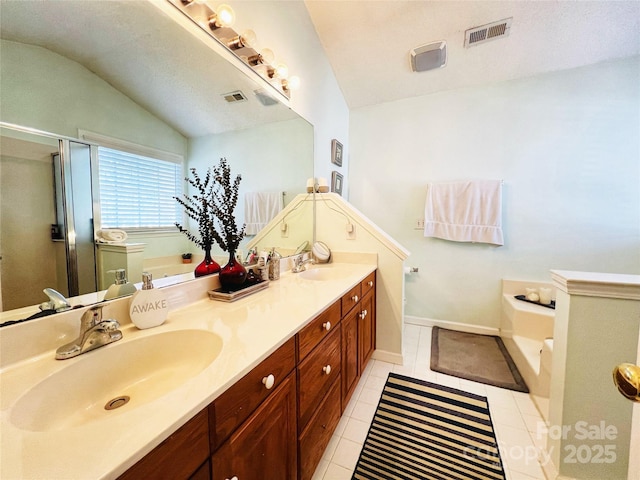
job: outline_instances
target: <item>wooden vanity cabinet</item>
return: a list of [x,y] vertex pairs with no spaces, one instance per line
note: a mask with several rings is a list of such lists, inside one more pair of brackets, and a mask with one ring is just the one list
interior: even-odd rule
[[224,480],[236,477],[240,480],[293,480],[307,480],[312,477],[364,369],[375,348],[376,325],[375,304],[375,271],[303,328],[202,411],[121,476],[121,480],[145,478],[180,480]]
[[[289,340],[232,386],[228,389],[209,406],[209,416],[211,435],[211,448],[214,452],[256,409],[295,368],[295,341],[293,337]],[[268,384],[272,381],[273,385]]]
[[341,323],[342,337],[342,412],[345,409],[354,392],[363,371],[375,348],[376,336],[375,287],[375,272],[373,272],[341,298],[342,311],[342,319]]
[[209,421],[212,457],[212,480],[223,480],[235,477],[245,480],[267,478],[277,480],[287,480],[297,477],[297,408],[295,368],[295,340],[293,336],[273,353],[227,390],[209,406]]
[[207,408],[199,413],[123,474],[118,480],[138,480],[142,478],[164,479],[168,480],[183,479],[209,480],[208,460],[210,455],[209,444],[208,415]]
[[306,480],[311,478],[333,433],[341,415],[340,393],[341,389],[341,338],[340,321],[341,303],[337,301],[312,321],[296,335],[299,355],[297,370],[298,394],[298,458],[299,466],[298,479]]
[[372,272],[361,284],[361,289],[362,297],[360,309],[360,314],[358,317],[358,337],[359,353],[358,353],[360,372],[362,372],[374,352],[376,344],[376,320],[375,283],[375,272]]
[[212,480],[223,480],[235,478],[245,480],[289,480],[297,477],[297,455],[296,388],[295,375],[292,373],[281,382],[279,386],[212,456]]

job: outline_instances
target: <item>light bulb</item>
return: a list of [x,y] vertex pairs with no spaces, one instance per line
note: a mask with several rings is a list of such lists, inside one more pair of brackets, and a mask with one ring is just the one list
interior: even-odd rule
[[241,42],[244,47],[251,47],[256,44],[257,38],[257,37],[254,31],[250,29],[246,29],[241,35],[240,38]]
[[257,39],[255,32],[252,30],[246,30],[241,34],[228,41],[227,47],[233,50],[236,50],[245,47],[252,47],[255,43]]
[[299,76],[295,75],[291,75],[287,80],[287,87],[291,90],[297,90],[299,89],[301,84],[301,80]]
[[222,4],[217,8],[215,13],[209,18],[209,27],[213,30],[223,27],[228,27],[232,26],[235,20],[235,14],[232,8],[226,4]]
[[263,48],[260,53],[261,59],[261,63],[265,63],[270,64],[274,61],[275,57],[274,53],[271,49],[267,48]]
[[283,79],[287,79],[289,72],[288,68],[286,64],[278,64],[276,68],[276,73],[279,78]]

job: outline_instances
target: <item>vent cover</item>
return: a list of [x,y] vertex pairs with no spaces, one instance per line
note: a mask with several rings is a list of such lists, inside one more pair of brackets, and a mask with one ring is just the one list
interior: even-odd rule
[[466,30],[465,35],[465,41],[464,46],[466,48],[500,38],[508,36],[510,29],[513,17],[511,17],[506,19],[481,26]]
[[227,93],[222,95],[227,102],[229,103],[233,103],[247,101],[247,98],[242,91],[238,90],[233,92]]
[[414,48],[410,53],[411,67],[414,72],[421,72],[444,67],[447,59],[446,42],[444,41],[440,41]]

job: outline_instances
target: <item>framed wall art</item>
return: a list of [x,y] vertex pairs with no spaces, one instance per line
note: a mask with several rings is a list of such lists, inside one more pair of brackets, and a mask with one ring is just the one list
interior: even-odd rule
[[343,146],[340,142],[333,138],[331,146],[331,162],[336,165],[342,167],[343,150]]
[[331,191],[340,194],[338,195],[342,195],[343,181],[343,175],[333,170],[332,174]]

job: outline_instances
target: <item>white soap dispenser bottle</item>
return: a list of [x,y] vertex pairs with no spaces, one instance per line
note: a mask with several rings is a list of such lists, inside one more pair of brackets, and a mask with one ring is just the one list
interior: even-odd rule
[[136,292],[137,290],[134,284],[128,282],[125,269],[116,269],[115,272],[115,283],[110,286],[105,293],[103,300],[108,300],[132,294]]
[[142,275],[143,282],[142,289],[137,291],[132,297],[130,303],[130,317],[133,324],[140,329],[145,329],[155,327],[161,325],[165,321],[168,314],[168,303],[163,293],[159,289],[154,289],[152,281],[152,275],[144,271]]

